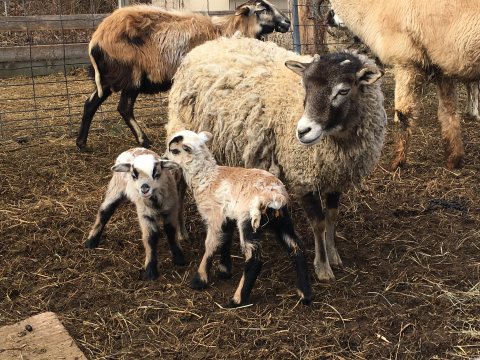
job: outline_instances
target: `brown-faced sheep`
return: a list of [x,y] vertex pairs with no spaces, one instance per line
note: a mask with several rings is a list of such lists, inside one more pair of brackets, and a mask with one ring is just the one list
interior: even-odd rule
[[231,264],[230,247],[235,224],[239,231],[241,247],[246,259],[243,276],[229,306],[235,307],[246,304],[262,265],[261,256],[261,234],[264,229],[270,229],[274,232],[279,243],[288,251],[296,267],[298,292],[304,305],[311,302],[311,290],[309,282],[304,247],[294,229],[287,206],[289,202],[288,194],[282,182],[266,170],[219,166],[205,144],[213,137],[209,132],[196,133],[188,130],[184,130],[171,135],[168,144],[167,157],[180,165],[185,179],[193,194],[199,212],[207,226],[207,235],[205,241],[205,252],[198,269],[190,284],[193,289],[202,289],[207,286],[210,267],[216,249],[221,248],[221,257],[219,267],[221,277],[231,277]]
[[[222,38],[201,45],[188,54],[176,74],[169,98],[169,122],[166,128],[169,136],[181,129],[204,130],[214,133],[211,148],[218,162],[232,166],[254,167],[268,170],[284,180],[287,188],[303,206],[315,236],[315,271],[320,280],[334,279],[330,264],[341,266],[341,260],[335,245],[335,226],[340,195],[371,172],[377,163],[383,146],[386,121],[382,94],[378,80],[383,74],[373,62],[364,56],[346,52],[324,55],[311,62],[312,58],[298,55],[272,44],[250,39],[226,39]],[[286,59],[290,68],[301,75],[304,87],[296,74],[285,67]]]
[[89,46],[89,53],[96,85],[96,89],[85,103],[82,120],[76,143],[80,150],[85,149],[89,130],[93,117],[101,104],[114,92],[121,92],[118,111],[135,136],[140,146],[149,147],[151,143],[134,118],[133,108],[137,97],[140,93],[154,94],[169,89],[175,72],[186,53],[196,46],[219,36],[230,36],[238,31],[245,36],[258,38],[274,31],[286,32],[290,26],[290,20],[266,0],[250,0],[236,8],[234,15],[211,17],[205,15],[182,12],[167,11],[157,7],[144,5],[125,7],[117,10],[102,21],[92,36]]
[[469,0],[439,0],[434,3],[424,0],[388,0],[384,1],[364,0],[331,0],[332,7],[352,32],[371,48],[384,64],[393,65],[396,83],[395,90],[395,117],[400,126],[395,153],[391,163],[393,169],[405,163],[413,123],[418,117],[418,99],[421,95],[422,86],[430,75],[433,75],[437,86],[437,95],[439,99],[438,116],[441,126],[441,131],[446,145],[447,167],[454,168],[460,167],[464,156],[464,149],[461,137],[460,117],[457,111],[457,94],[455,90],[456,80],[471,81],[480,79],[480,31],[478,17],[480,10],[480,2]]
[[160,219],[163,219],[164,229],[172,256],[173,263],[177,265],[185,265],[185,258],[179,242],[183,236],[182,232],[183,226],[181,215],[181,208],[183,199],[179,199],[177,192],[177,181],[174,173],[169,169],[178,169],[176,163],[162,159],[155,153],[143,148],[134,148],[121,153],[117,158],[115,164],[112,168],[113,173],[104,199],[98,211],[96,220],[84,245],[89,248],[94,248],[99,245],[104,228],[119,205],[128,199],[136,205],[138,218],[142,231],[142,238],[145,249],[145,279],[152,280],[158,277],[157,262],[157,245],[160,233],[159,226]]

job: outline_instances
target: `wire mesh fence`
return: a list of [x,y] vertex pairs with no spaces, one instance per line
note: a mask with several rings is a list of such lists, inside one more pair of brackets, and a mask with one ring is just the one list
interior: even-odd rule
[[[118,0],[56,0],[49,3],[37,0],[4,0],[0,20],[0,141],[25,141],[30,138],[49,135],[76,134],[82,115],[84,102],[94,89],[94,85],[88,75],[87,69],[89,62],[87,50],[90,37],[102,19],[118,7]],[[284,34],[276,33],[269,35],[267,39],[289,49],[306,54],[319,53],[351,46],[353,42],[351,35],[338,36],[332,33],[326,24],[326,14],[330,8],[327,0],[273,0],[272,2],[292,18],[292,30]],[[135,113],[137,120],[150,126],[159,126],[166,121],[166,94],[141,95],[136,103]],[[201,11],[211,14],[229,13],[245,1],[229,0],[222,1],[210,0],[190,2],[186,0],[156,0],[155,4],[170,9]],[[94,121],[92,131],[102,131],[106,126],[122,122],[116,110],[118,99],[113,96],[102,105],[96,116],[101,116],[101,121]],[[194,3],[197,8],[193,8],[189,3]]]

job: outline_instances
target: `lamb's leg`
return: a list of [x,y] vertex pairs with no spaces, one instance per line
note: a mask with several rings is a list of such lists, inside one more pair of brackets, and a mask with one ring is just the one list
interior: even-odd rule
[[301,303],[308,305],[311,301],[311,289],[309,281],[307,264],[305,254],[305,249],[303,244],[296,232],[295,232],[293,224],[287,208],[286,207],[280,211],[282,211],[281,217],[270,216],[271,220],[271,226],[275,233],[278,242],[283,245],[292,259],[293,259],[296,271],[298,292],[301,298]]
[[98,96],[98,91],[96,90],[93,92],[89,99],[87,99],[84,105],[84,110],[83,114],[80,128],[77,136],[76,143],[78,149],[83,151],[86,146],[89,131],[93,117],[102,103],[112,94],[110,88],[103,88],[103,96],[101,97]]
[[151,142],[135,120],[134,115],[134,106],[136,99],[139,94],[139,89],[130,89],[128,90],[122,90],[119,103],[117,109],[127,125],[131,130],[140,146],[147,148],[151,146]]
[[246,260],[243,274],[239,284],[233,297],[227,305],[227,307],[236,307],[247,304],[249,300],[250,293],[261,270],[262,265],[260,243],[260,232],[258,231],[254,232],[251,222],[251,219],[248,219],[239,224],[240,240],[242,249]]
[[457,111],[458,105],[457,96],[456,81],[439,75],[437,75],[436,80],[439,101],[438,112],[438,117],[441,127],[442,136],[445,142],[445,150],[447,158],[447,167],[451,169],[461,167],[464,154],[464,149],[461,137],[460,117]]
[[177,188],[179,203],[179,210],[178,214],[179,218],[180,234],[181,241],[187,241],[189,237],[185,226],[184,211],[185,207],[184,206],[185,197],[187,189],[187,185],[183,176],[184,175],[180,175],[179,174],[180,178],[177,182]]
[[205,242],[205,251],[201,262],[197,271],[191,281],[190,287],[194,289],[200,290],[206,288],[208,284],[208,276],[211,266],[214,254],[219,244],[219,241],[217,237],[219,231],[216,231],[209,226]]
[[302,206],[306,213],[308,219],[313,231],[315,240],[315,255],[314,264],[316,275],[320,281],[330,281],[336,279],[330,266],[325,239],[325,214],[324,214],[320,198],[318,193],[309,193],[301,198]]
[[418,117],[418,109],[417,102],[421,96],[421,92],[424,81],[424,77],[422,72],[411,66],[397,66],[394,68],[395,78],[395,116],[394,121],[397,125],[396,143],[395,152],[390,164],[393,170],[405,164],[410,138],[414,124]]
[[328,193],[325,200],[326,206],[326,246],[328,258],[331,265],[337,267],[342,267],[342,262],[337,250],[335,242],[336,226],[340,196],[340,193],[333,192],[335,193]]
[[479,109],[479,85],[480,85],[478,81],[471,82],[466,82],[465,84],[467,92],[467,102],[465,112],[466,110],[466,115],[476,120],[480,120]]
[[218,267],[218,271],[217,275],[221,278],[226,279],[230,278],[232,275],[231,245],[232,243],[233,232],[235,228],[235,221],[231,220],[228,220],[222,224],[220,239],[221,243],[220,254],[220,261]]
[[175,265],[184,266],[186,263],[185,257],[180,244],[179,240],[180,236],[178,215],[179,215],[177,211],[171,211],[168,215],[164,216],[164,229],[172,256],[172,261]]
[[145,268],[144,279],[147,280],[152,280],[157,279],[159,275],[158,271],[157,256],[157,248],[159,237],[159,229],[156,217],[145,212],[137,208],[138,217],[142,232],[142,240],[144,245],[145,251],[145,259],[144,270]]
[[85,241],[84,246],[88,248],[94,248],[98,246],[100,242],[103,231],[106,225],[115,211],[118,207],[125,199],[125,195],[122,189],[119,188],[117,182],[112,178],[109,184],[109,186],[104,199],[97,213],[96,219],[94,224],[90,232],[87,240]]

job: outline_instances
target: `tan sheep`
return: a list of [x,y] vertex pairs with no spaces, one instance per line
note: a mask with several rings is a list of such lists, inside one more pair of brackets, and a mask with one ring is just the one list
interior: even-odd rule
[[[318,58],[312,63],[312,58],[298,55],[270,43],[245,38],[235,39],[222,38],[201,45],[188,54],[177,72],[169,98],[169,120],[167,131],[170,136],[181,128],[214,133],[211,148],[218,162],[232,166],[254,167],[268,170],[283,179],[287,188],[303,206],[315,235],[315,271],[320,280],[329,280],[334,278],[330,265],[341,266],[341,261],[335,245],[335,225],[340,195],[371,172],[377,163],[383,146],[386,118],[383,106],[383,95],[377,80],[383,75],[375,64],[364,56],[346,52],[326,55]],[[290,68],[300,74],[302,78],[285,67],[286,59]]]
[[457,94],[455,90],[456,80],[471,81],[480,79],[480,32],[478,18],[480,11],[480,2],[475,0],[438,0],[434,2],[425,0],[331,0],[332,7],[348,28],[373,50],[383,63],[393,65],[396,83],[395,92],[395,119],[400,125],[395,154],[390,165],[394,169],[405,163],[413,123],[418,117],[418,99],[421,95],[422,86],[430,75],[434,75],[438,91],[437,95],[439,99],[438,118],[440,122],[442,135],[446,145],[447,167],[454,168],[460,167],[464,156],[464,149],[461,137],[460,117],[457,112]]
[[151,142],[134,119],[133,109],[137,96],[141,93],[152,94],[169,90],[172,78],[182,59],[192,48],[209,40],[222,36],[230,36],[238,31],[245,36],[258,38],[274,31],[287,32],[290,26],[290,20],[266,0],[249,0],[236,8],[235,13],[231,15],[210,17],[206,15],[174,11],[167,11],[158,7],[142,5],[126,7],[117,10],[103,20],[95,31],[89,44],[89,53],[96,85],[96,89],[85,103],[82,120],[76,142],[77,146],[82,151],[86,146],[88,134],[93,117],[101,104],[114,92],[121,92],[118,111],[135,136],[140,146],[149,147]]

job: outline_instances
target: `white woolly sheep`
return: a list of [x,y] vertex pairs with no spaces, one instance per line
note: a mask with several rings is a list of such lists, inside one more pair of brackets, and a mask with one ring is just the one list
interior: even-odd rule
[[142,232],[142,238],[146,253],[144,279],[152,280],[158,277],[157,260],[157,245],[159,237],[159,220],[163,217],[164,229],[172,256],[172,260],[175,265],[185,265],[185,258],[180,243],[184,236],[183,218],[181,214],[181,203],[177,194],[177,183],[175,175],[170,169],[178,169],[177,165],[170,161],[162,159],[154,152],[143,148],[134,148],[121,153],[117,158],[115,164],[112,168],[113,174],[108,186],[105,198],[98,211],[95,222],[84,245],[88,248],[94,248],[99,245],[104,228],[111,217],[120,204],[128,199],[136,205],[138,217]]
[[[377,163],[383,146],[386,122],[382,93],[378,80],[383,74],[373,62],[364,56],[346,52],[329,54],[318,58],[310,64],[300,63],[312,61],[311,57],[303,57],[270,43],[245,38],[228,40],[223,38],[201,45],[188,54],[177,72],[169,98],[169,122],[167,126],[168,136],[181,129],[204,130],[214,133],[211,149],[219,162],[230,165],[262,168],[278,175],[303,206],[315,235],[315,271],[320,280],[334,279],[330,264],[341,266],[341,261],[335,246],[335,225],[340,194],[369,174]],[[298,76],[285,67],[285,60],[291,69],[303,75],[303,87]]]
[[438,0],[434,2],[410,0],[386,0],[382,1],[362,0],[331,0],[332,7],[352,32],[371,48],[384,64],[393,65],[396,84],[395,93],[395,119],[401,125],[396,144],[396,150],[390,165],[394,169],[406,163],[406,156],[413,124],[418,117],[418,99],[421,95],[423,85],[432,74],[437,86],[437,95],[439,99],[438,118],[441,125],[441,130],[446,146],[447,168],[456,168],[461,166],[465,154],[461,134],[460,117],[457,111],[457,94],[455,90],[456,80],[473,81],[480,79],[480,29],[478,25],[478,15],[480,11],[480,2],[468,0]]
[[118,107],[118,111],[136,138],[137,142],[144,147],[148,147],[152,144],[134,119],[133,109],[137,96],[141,93],[152,94],[169,90],[175,72],[187,52],[196,46],[219,36],[230,36],[238,31],[245,36],[258,38],[274,31],[287,32],[290,26],[290,20],[266,0],[250,0],[237,7],[233,15],[210,17],[206,15],[174,11],[167,11],[157,7],[145,5],[126,7],[117,10],[104,19],[92,36],[89,46],[89,53],[96,85],[96,89],[85,103],[82,120],[76,143],[80,150],[85,148],[92,119],[99,107],[112,93],[121,91]]
[[172,135],[168,143],[167,157],[179,164],[183,171],[183,175],[194,196],[198,210],[207,225],[207,235],[205,241],[205,252],[198,269],[190,284],[193,289],[204,289],[208,283],[208,276],[214,254],[217,248],[221,247],[221,258],[219,268],[221,277],[230,277],[232,270],[230,251],[233,230],[236,223],[240,236],[240,244],[246,259],[244,271],[236,292],[228,305],[234,307],[246,304],[262,265],[261,259],[260,238],[263,229],[272,229],[279,243],[283,245],[293,259],[296,268],[298,293],[303,304],[310,304],[311,293],[303,244],[295,232],[287,207],[288,203],[288,195],[283,183],[270,173],[263,170],[218,166],[206,143],[212,138],[212,134],[207,132],[197,133],[185,130]]

